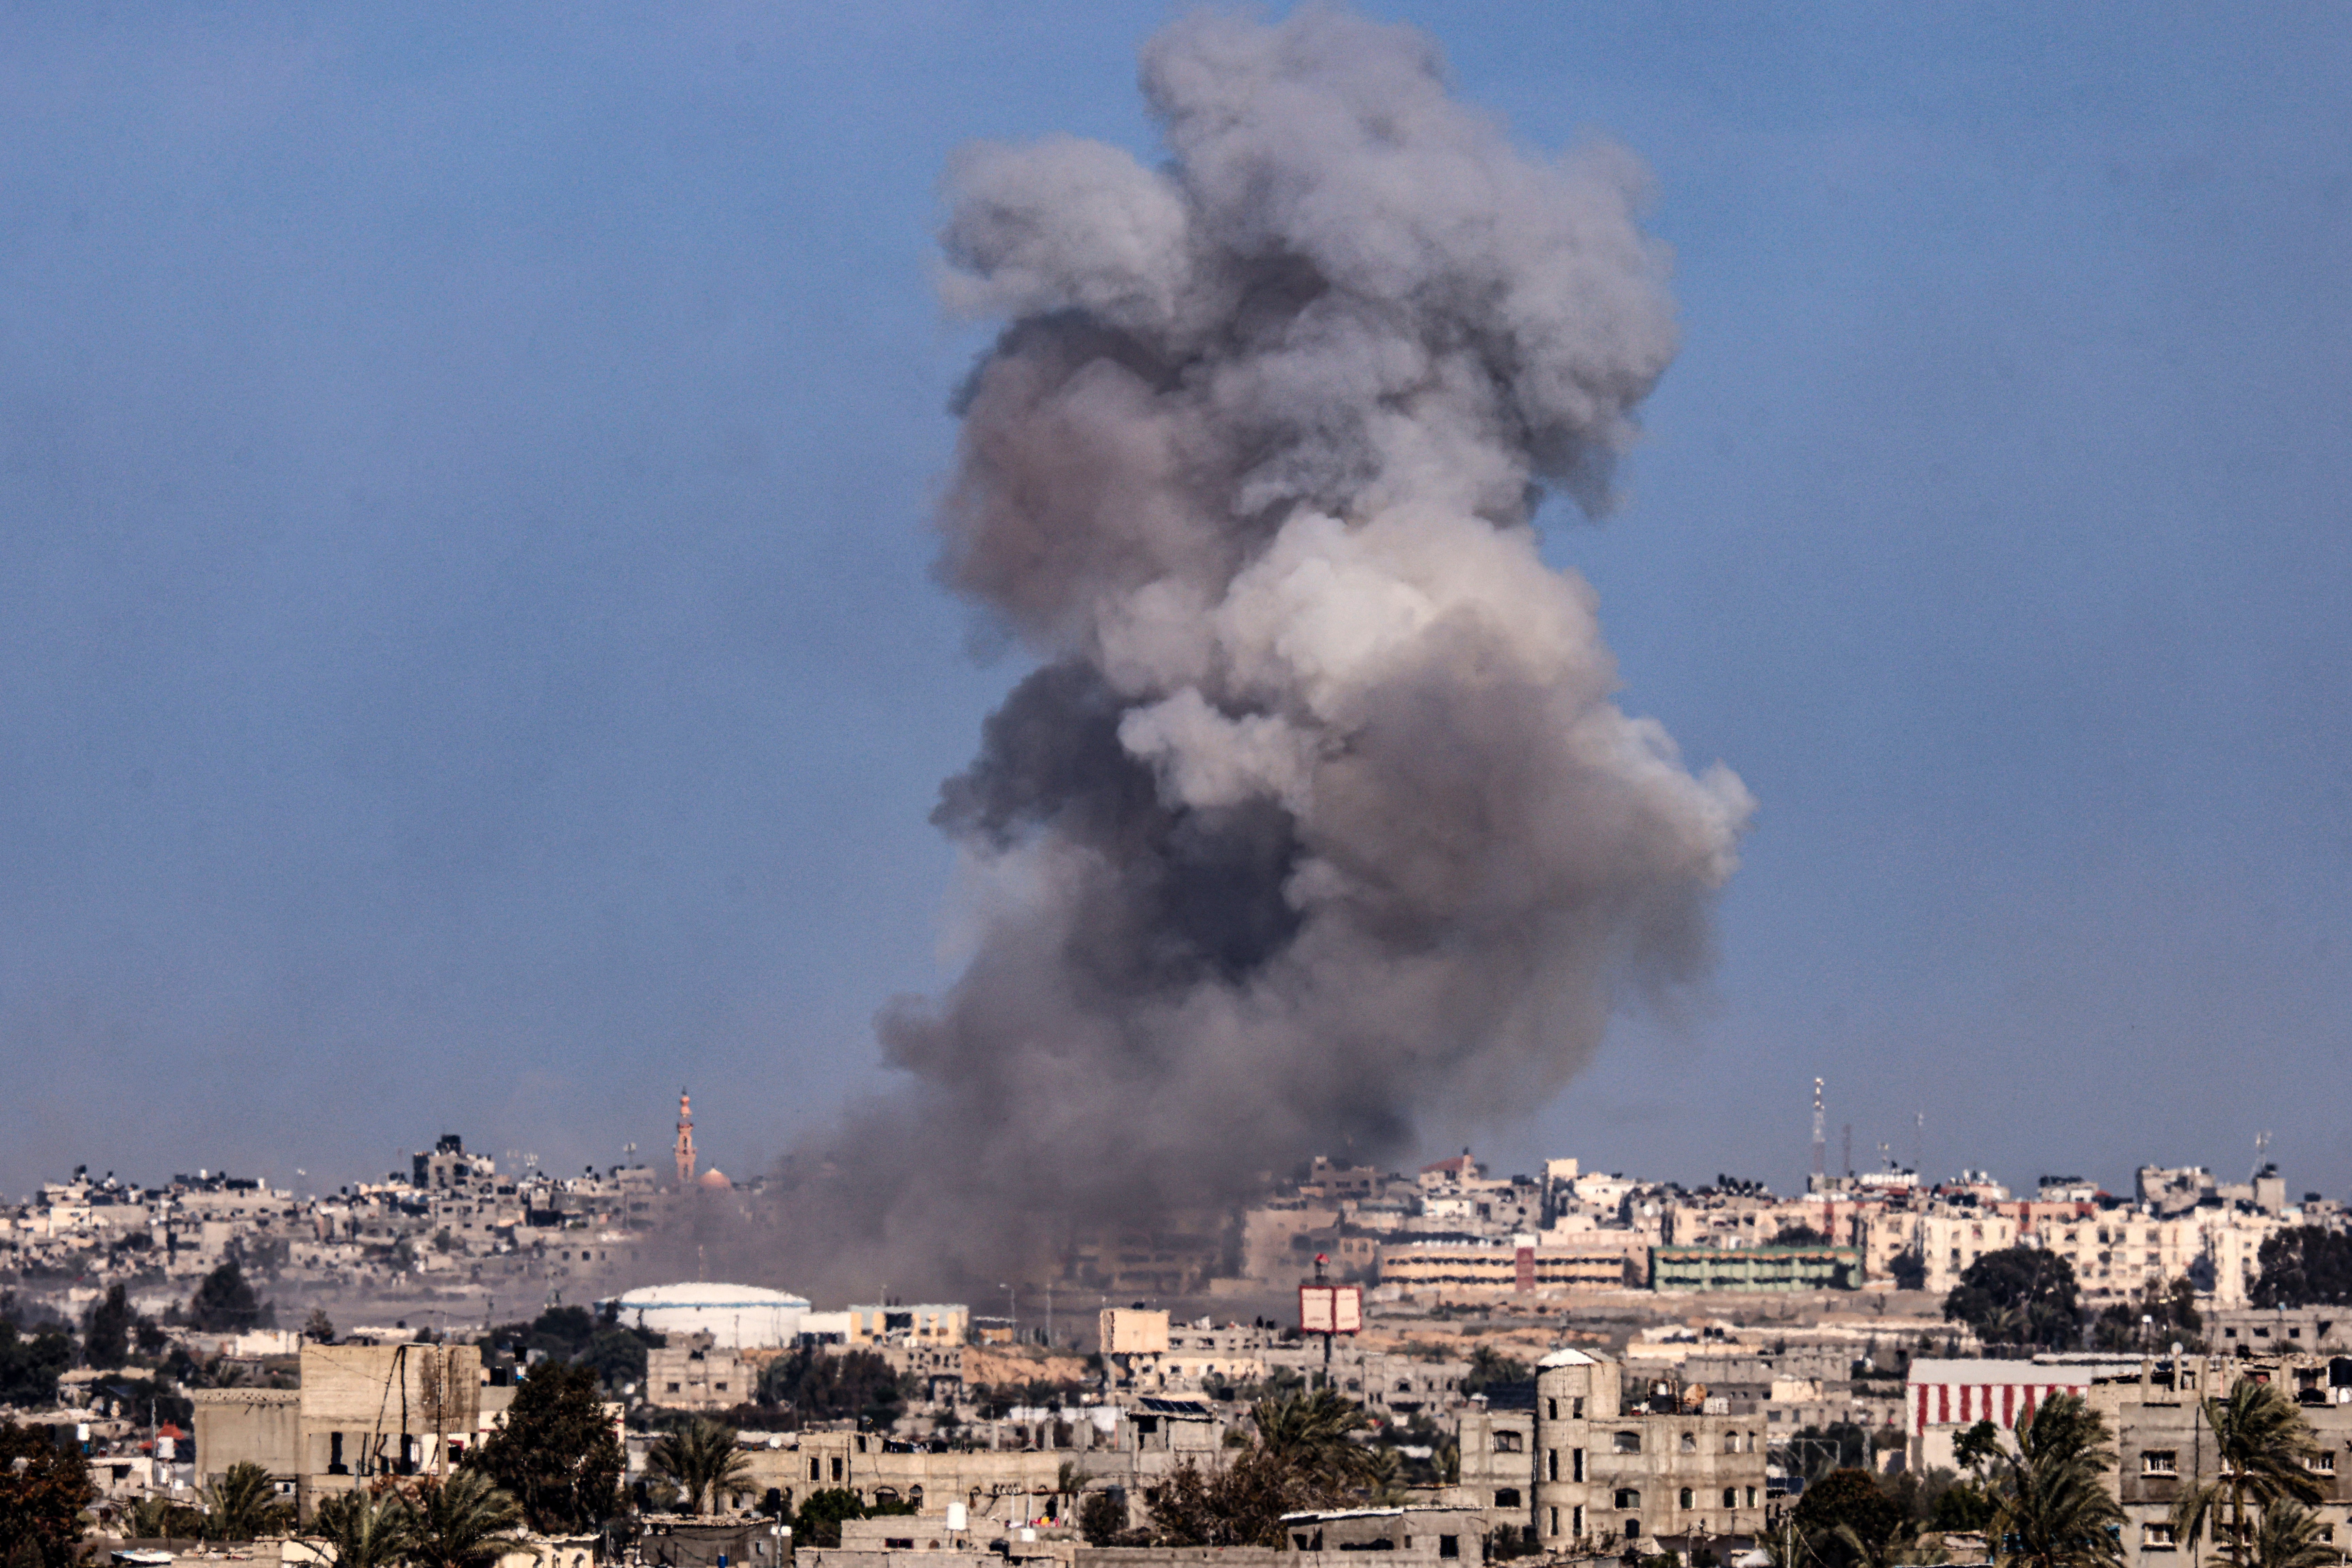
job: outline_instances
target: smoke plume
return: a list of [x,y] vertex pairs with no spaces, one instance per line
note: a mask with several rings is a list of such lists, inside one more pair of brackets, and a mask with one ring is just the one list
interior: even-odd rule
[[1070,1225],[1215,1202],[1313,1152],[1407,1153],[1422,1122],[1508,1117],[1542,1103],[1589,1060],[1619,999],[1693,977],[1706,963],[1710,896],[1729,873],[1751,800],[1722,767],[1694,776],[1657,724],[1620,712],[1589,585],[1542,562],[1531,515],[1549,486],[1595,513],[1676,339],[1662,252],[1636,225],[1643,172],[1613,146],[1535,158],[1449,94],[1439,53],[1418,33],[1317,9],[1276,26],[1211,15],[1176,22],[1147,46],[1140,79],[1171,157],[1160,167],[1082,139],[969,148],[949,172],[941,288],[954,311],[1007,323],[957,398],[961,443],[940,512],[942,578],[1039,660],[985,725],[979,758],[944,787],[935,820],[961,846],[970,964],[943,998],[888,1009],[880,1037],[904,1092],[856,1112],[820,1150],[863,1239],[975,1278],[1055,1246]]

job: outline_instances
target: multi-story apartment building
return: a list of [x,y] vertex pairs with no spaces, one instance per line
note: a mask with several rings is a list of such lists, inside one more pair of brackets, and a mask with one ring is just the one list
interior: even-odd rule
[[1755,1418],[1624,1407],[1619,1363],[1566,1348],[1542,1359],[1528,1406],[1468,1411],[1460,1421],[1461,1500],[1484,1508],[1491,1529],[1517,1531],[1546,1549],[1591,1554],[1656,1540],[1688,1549],[1703,1541],[1758,1535],[1765,1522],[1765,1442]]
[[[2086,1397],[2115,1434],[2117,1464],[2109,1483],[2126,1518],[2122,1537],[2125,1568],[2176,1568],[2197,1560],[2171,1526],[2171,1509],[2184,1490],[2220,1480],[2222,1473],[2200,1402],[2225,1395],[2237,1376],[2263,1376],[2294,1392],[2320,1448],[2308,1468],[2323,1496],[2317,1510],[2324,1543],[2340,1553],[2352,1541],[2352,1404],[2336,1402],[2352,1392],[2352,1368],[2332,1375],[2328,1360],[2307,1357],[2251,1364],[2225,1358],[2189,1357],[2177,1364],[2150,1364],[2137,1375],[2094,1385]],[[2213,1532],[2209,1526],[2207,1552],[2212,1552]]]

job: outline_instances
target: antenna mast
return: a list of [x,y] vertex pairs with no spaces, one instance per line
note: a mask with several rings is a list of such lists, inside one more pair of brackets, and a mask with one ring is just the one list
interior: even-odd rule
[[1822,1186],[1825,1176],[1825,1125],[1823,1103],[1823,1080],[1817,1075],[1813,1082],[1811,1173],[1816,1189]]

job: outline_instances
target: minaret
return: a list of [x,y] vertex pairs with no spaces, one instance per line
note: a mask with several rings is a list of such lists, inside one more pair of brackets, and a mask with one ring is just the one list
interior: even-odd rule
[[696,1176],[697,1157],[694,1145],[692,1115],[688,1095],[682,1087],[676,1143],[677,1180],[681,1187],[692,1186]]

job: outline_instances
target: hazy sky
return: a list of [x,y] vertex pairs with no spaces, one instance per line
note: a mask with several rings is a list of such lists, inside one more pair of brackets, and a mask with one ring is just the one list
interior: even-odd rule
[[[309,1189],[382,1171],[444,1130],[563,1169],[666,1143],[678,1085],[694,1088],[704,1149],[739,1175],[879,1078],[868,1019],[891,993],[940,988],[951,853],[925,818],[1018,667],[929,579],[927,510],[947,467],[947,397],[981,340],[943,322],[929,288],[939,172],[961,141],[1072,131],[1150,152],[1133,59],[1166,7],[1083,5],[17,6],[0,21],[0,1189],[89,1164],[147,1179],[221,1166]],[[1816,1072],[1864,1164],[1885,1138],[1907,1162],[1922,1111],[1930,1171],[2077,1172],[2122,1185],[2143,1158],[2242,1173],[2264,1128],[2294,1190],[2352,1187],[2338,1091],[2352,1041],[2352,12],[2342,8],[1559,5],[1370,5],[1431,28],[1469,96],[1541,148],[1606,133],[1649,162],[1685,330],[1611,521],[1549,510],[1548,554],[1594,580],[1633,710],[1663,718],[1694,762],[1733,766],[1761,805],[1722,915],[1717,977],[1675,1018],[1627,1017],[1597,1067],[1524,1128],[1429,1128],[1433,1155],[1471,1137],[1512,1169],[1549,1153],[1662,1176],[1801,1178]]]

